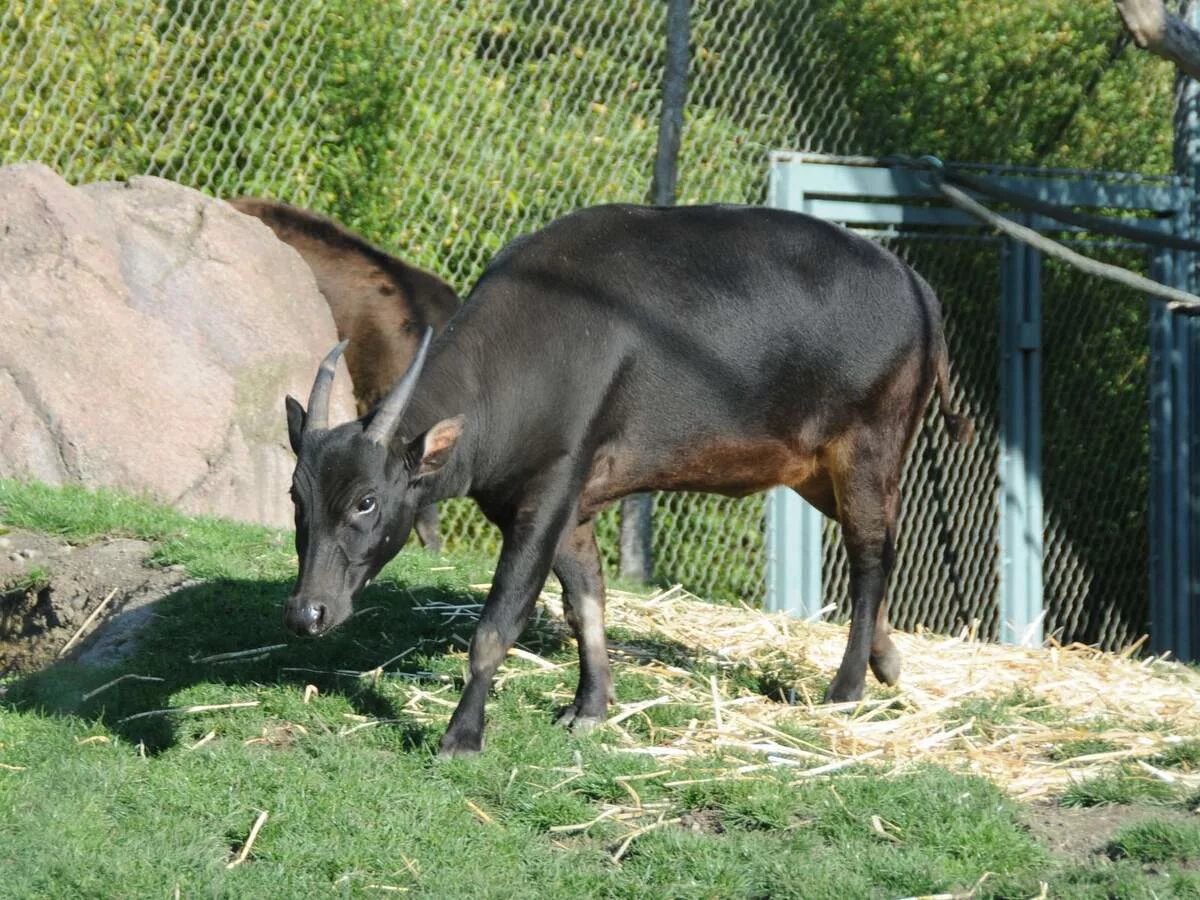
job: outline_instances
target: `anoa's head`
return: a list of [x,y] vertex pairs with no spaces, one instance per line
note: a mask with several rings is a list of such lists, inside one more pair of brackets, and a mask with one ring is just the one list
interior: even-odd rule
[[346,342],[339,343],[323,360],[311,391],[307,411],[290,395],[286,399],[289,440],[297,458],[290,491],[295,507],[295,538],[299,564],[298,578],[285,607],[285,625],[297,634],[319,637],[349,618],[354,599],[405,543],[427,492],[428,479],[442,468],[450,456],[462,428],[463,416],[441,421],[409,442],[393,442],[424,363],[432,331],[427,330],[410,367],[372,414],[334,428],[328,428],[328,408],[335,367]]

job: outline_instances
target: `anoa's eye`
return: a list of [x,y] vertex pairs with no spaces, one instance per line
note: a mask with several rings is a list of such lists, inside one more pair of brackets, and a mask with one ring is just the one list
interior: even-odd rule
[[369,513],[375,510],[376,506],[376,498],[372,495],[368,494],[361,498],[356,505],[355,512],[360,515]]

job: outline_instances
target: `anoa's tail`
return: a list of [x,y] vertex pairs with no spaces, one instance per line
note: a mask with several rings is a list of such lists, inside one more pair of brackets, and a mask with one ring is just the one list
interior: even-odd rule
[[935,369],[936,386],[939,408],[949,434],[952,440],[961,444],[969,443],[974,435],[974,424],[971,418],[957,413],[953,409],[948,380],[948,351],[944,336],[938,328]]

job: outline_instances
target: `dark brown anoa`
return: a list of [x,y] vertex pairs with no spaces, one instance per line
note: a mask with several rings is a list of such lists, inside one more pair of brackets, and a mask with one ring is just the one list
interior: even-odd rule
[[408,264],[382,250],[327,217],[277,201],[245,197],[229,201],[238,211],[260,219],[273,230],[278,238],[299,252],[314,274],[318,287],[328,303],[340,338],[350,340],[345,353],[359,415],[363,415],[379,401],[407,369],[419,339],[427,325],[439,333],[461,304],[455,291],[436,275]]
[[326,401],[340,346],[328,354],[305,408],[288,398],[289,437],[298,455],[292,494],[297,510],[298,581],[285,606],[285,623],[297,634],[320,636],[350,617],[354,598],[405,542],[417,509],[450,496],[470,495],[503,535],[499,561],[470,646],[470,674],[440,747],[444,756],[475,752],[482,747],[485,704],[499,667],[525,627],[551,571],[562,585],[564,613],[579,646],[579,680],[573,701],[557,720],[579,731],[603,722],[613,695],[604,623],[605,590],[593,522],[603,506],[630,494],[658,490],[698,490],[738,497],[776,485],[788,486],[840,525],[849,564],[852,619],[843,659],[825,695],[832,703],[861,700],[868,668],[885,684],[897,682],[901,658],[888,633],[885,587],[895,560],[902,466],[933,397],[952,439],[968,440],[972,424],[951,407],[940,303],[926,282],[893,253],[843,228],[802,214],[762,207],[609,205],[578,210],[514,241],[493,258],[449,328],[414,358],[413,367],[369,418],[332,427]]

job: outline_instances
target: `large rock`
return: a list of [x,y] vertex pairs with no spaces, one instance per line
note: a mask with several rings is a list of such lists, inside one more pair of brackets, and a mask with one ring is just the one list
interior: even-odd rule
[[[328,308],[303,260],[258,221],[194,190],[150,176],[73,188],[44,165],[24,164],[0,169],[0,476],[109,487],[153,496],[188,510],[277,525],[290,524],[292,507],[287,495],[293,459],[287,440],[282,397],[289,392],[305,400],[320,359],[338,339]],[[353,417],[351,382],[341,366],[330,415],[334,422]]]

